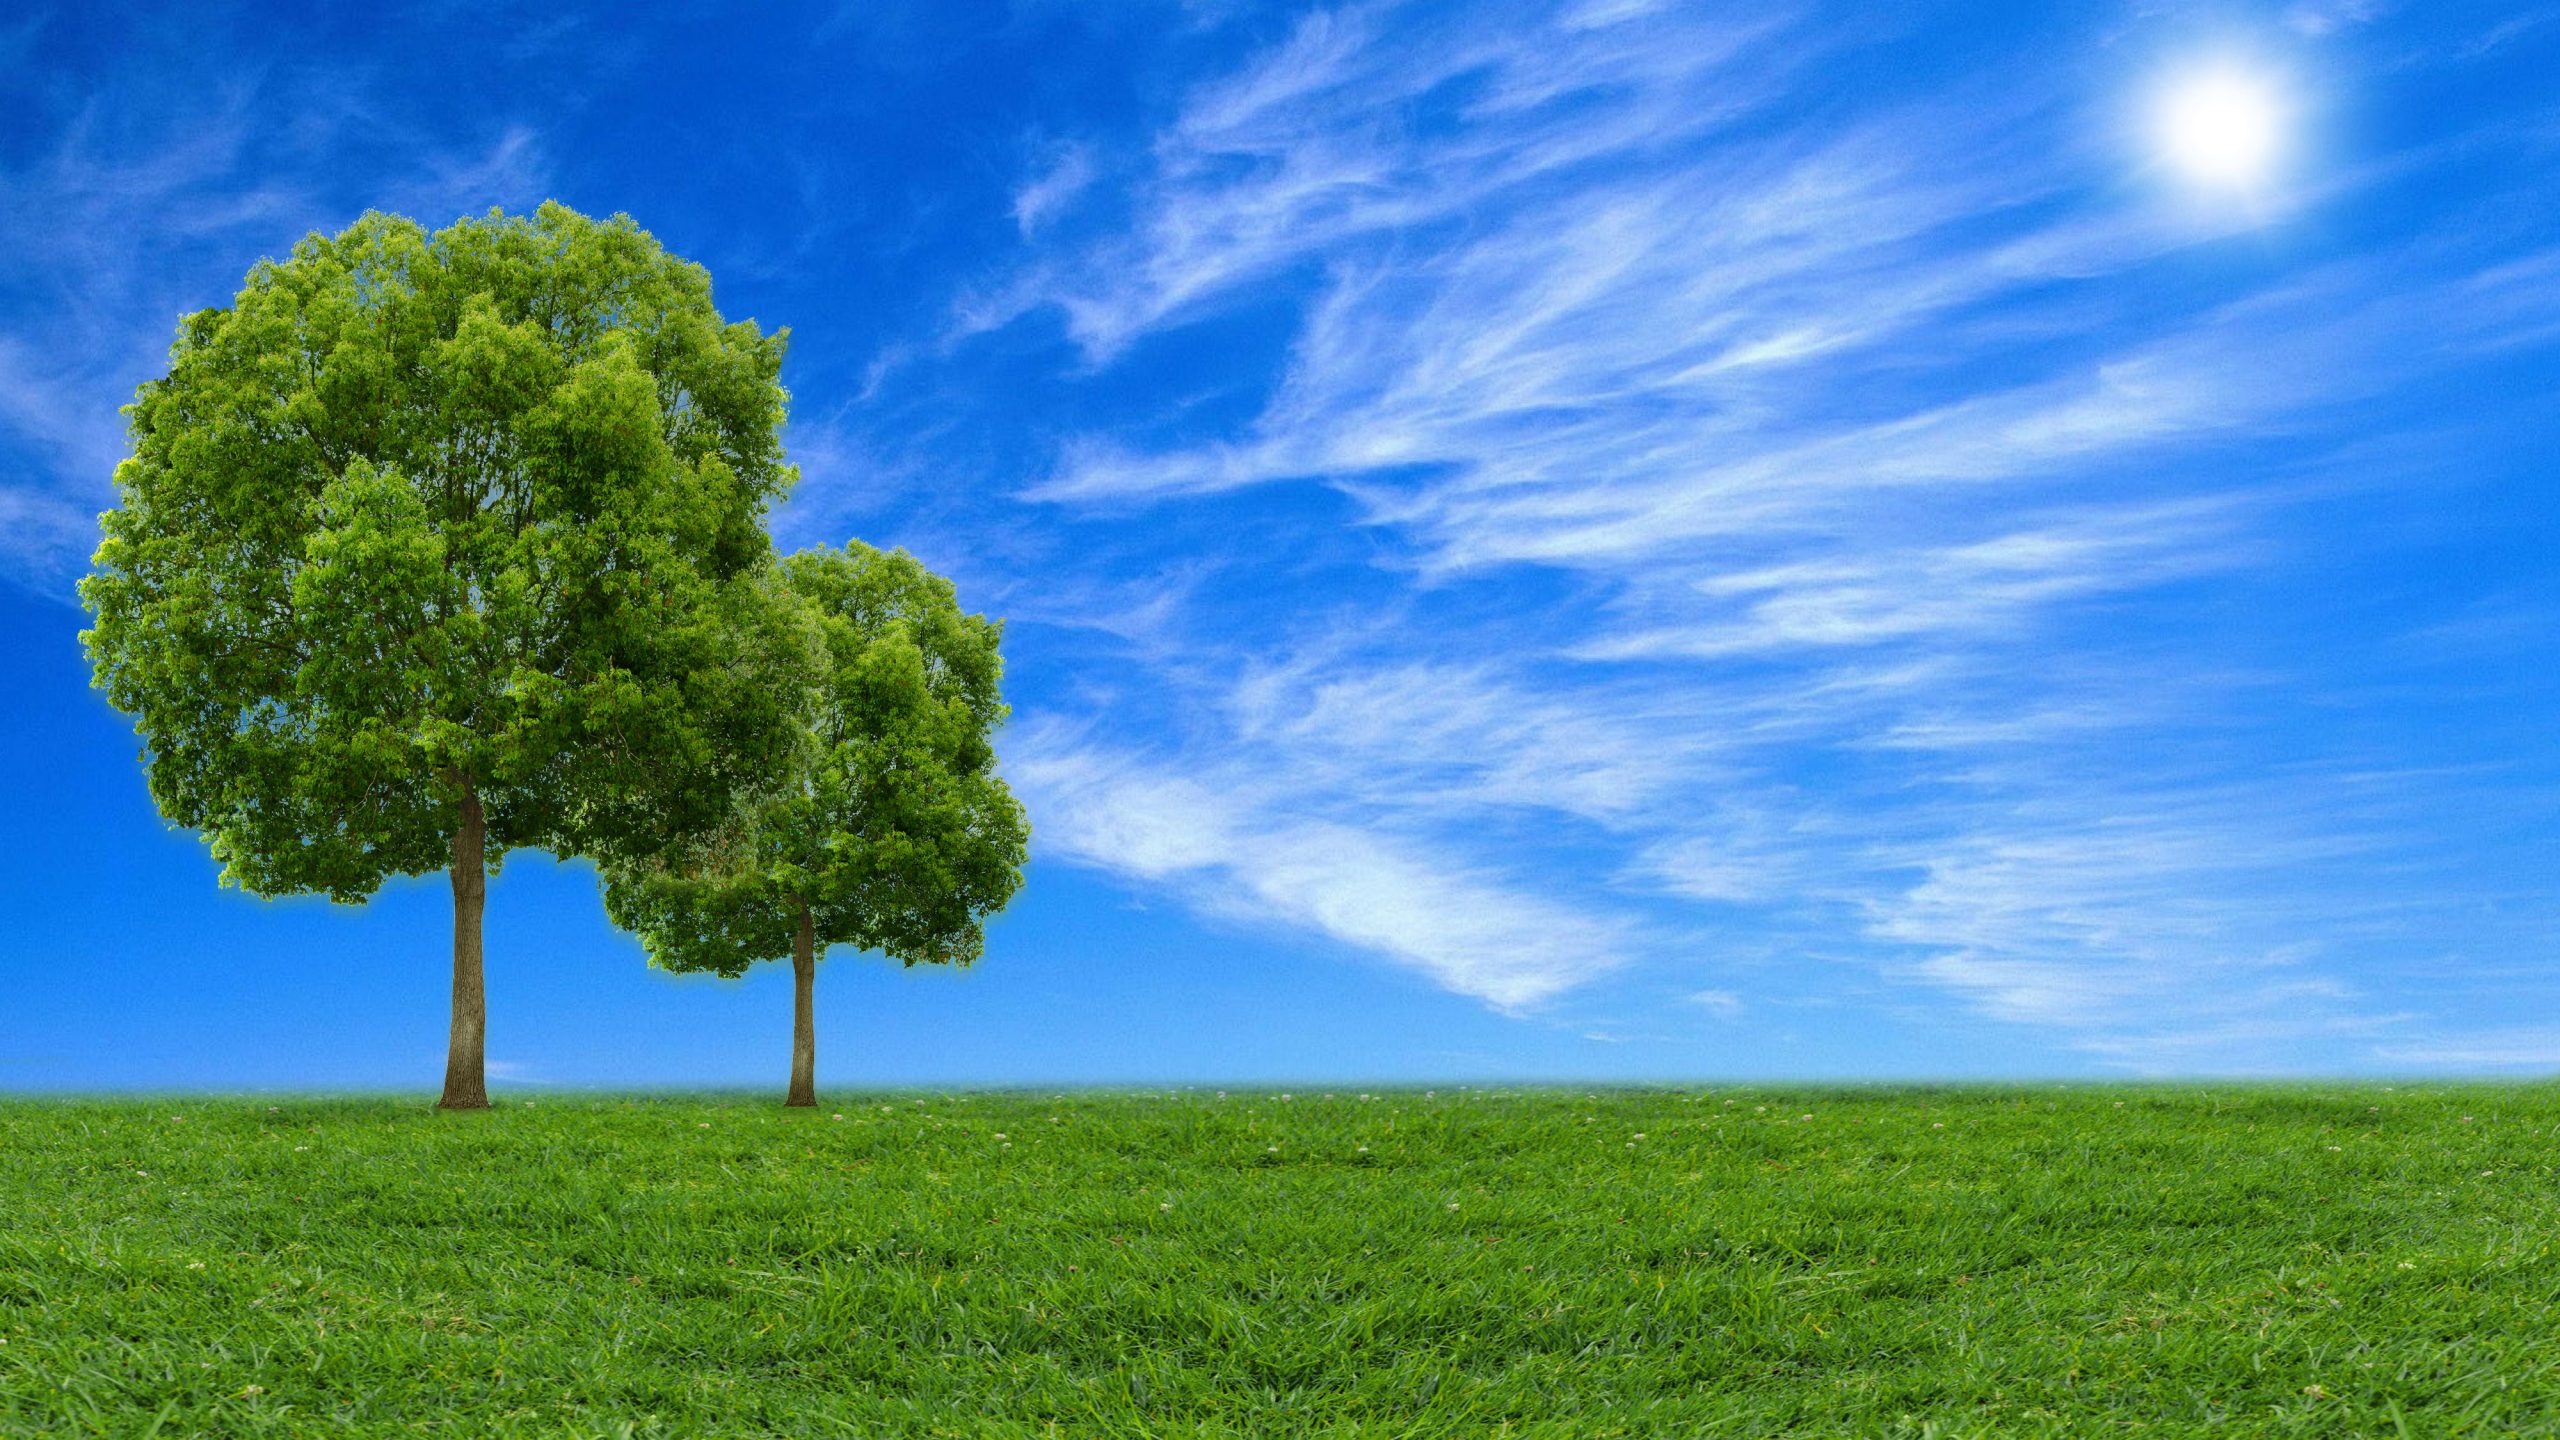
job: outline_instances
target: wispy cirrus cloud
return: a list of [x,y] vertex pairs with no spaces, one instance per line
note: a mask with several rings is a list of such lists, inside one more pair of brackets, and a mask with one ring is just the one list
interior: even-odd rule
[[2236,1021],[2362,1034],[2375,1020],[2360,994],[2330,968],[2323,947],[2375,907],[2352,907],[2339,875],[2380,841],[2316,813],[2293,786],[2255,787],[2248,794],[2134,783],[2090,795],[2065,782],[2000,788],[1973,824],[1888,850],[1879,859],[1917,871],[1916,881],[1868,900],[1868,933],[1917,953],[1907,973],[1996,1018],[2064,1030],[2080,1045],[2137,1066],[2173,1069],[2193,1059],[2190,1035],[2236,1038]]
[[1081,145],[1067,144],[1052,147],[1046,168],[1014,193],[1011,215],[1021,233],[1027,237],[1043,228],[1092,184],[1095,178],[1091,152]]
[[2378,1057],[2387,1063],[2421,1069],[2465,1071],[2498,1070],[2560,1070],[2560,1026],[2511,1026],[2482,1030],[2407,1037],[2376,1048]]
[[1634,938],[1623,921],[1536,893],[1516,877],[1453,865],[1443,849],[1394,832],[1330,818],[1298,792],[1256,776],[1250,764],[1147,760],[1048,729],[1037,729],[1008,748],[1007,773],[1045,823],[1041,843],[1050,853],[1176,890],[1213,915],[1311,930],[1413,968],[1446,988],[1508,1010],[1533,1006],[1622,963]]

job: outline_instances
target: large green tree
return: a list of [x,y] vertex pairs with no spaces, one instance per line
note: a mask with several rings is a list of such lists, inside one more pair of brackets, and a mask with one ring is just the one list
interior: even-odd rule
[[791,956],[796,980],[789,1106],[815,1105],[814,977],[817,959],[830,945],[880,951],[904,963],[970,963],[982,953],[984,917],[1003,906],[1018,888],[1028,835],[1025,815],[996,770],[991,735],[1009,713],[1001,698],[1000,623],[962,612],[951,584],[902,551],[884,553],[855,541],[842,549],[801,552],[782,561],[783,581],[799,606],[813,664],[804,743],[791,766],[744,799],[715,832],[604,868],[609,916],[639,936],[655,964],[671,970],[739,976],[757,962]]
[[622,860],[712,824],[795,741],[786,682],[797,624],[757,575],[773,564],[762,515],[795,479],[778,442],[788,397],[777,381],[787,336],[719,317],[708,278],[622,215],[602,222],[549,203],[531,217],[491,213],[436,232],[378,213],[252,270],[234,304],[184,318],[164,377],[144,384],[127,412],[132,445],[83,596],[96,621],[85,637],[98,685],[136,722],[153,796],[168,820],[204,832],[228,882],[265,896],[312,892],[359,902],[389,877],[448,871],[453,893],[453,989],[444,1107],[485,1107],[481,918],[487,880],[513,848]]

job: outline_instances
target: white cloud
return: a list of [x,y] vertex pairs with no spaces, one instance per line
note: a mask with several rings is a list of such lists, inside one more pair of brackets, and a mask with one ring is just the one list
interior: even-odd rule
[[524,124],[508,124],[482,151],[458,153],[430,150],[417,157],[419,173],[396,184],[381,206],[410,216],[432,229],[495,207],[522,211],[545,199],[550,166],[536,132]]
[[2285,13],[2286,23],[2301,34],[2316,38],[2368,24],[2383,14],[2386,7],[2377,0],[2298,0]]
[[1997,744],[1972,756],[1973,801],[1938,807],[1939,831],[1894,838],[1876,847],[1875,862],[1906,877],[1862,902],[1868,934],[1915,954],[1901,975],[1946,990],[1983,1015],[2061,1032],[2077,1047],[2137,1070],[2289,1068],[2306,1045],[2367,1035],[2396,1022],[2332,967],[2342,954],[2399,925],[2409,898],[2369,878],[2393,869],[2393,853],[2408,846],[2407,792],[2383,780],[2324,767],[2244,781],[2201,782],[2155,762],[2057,770],[2055,746]]
[[2439,1033],[2376,1046],[2373,1055],[2388,1064],[2473,1072],[2487,1070],[2560,1070],[2560,1026],[2520,1026],[2492,1028],[2464,1033]]
[[[1744,70],[1733,63],[1769,25],[1696,21],[1543,30],[1536,22],[1453,16],[1415,36],[1417,17],[1374,6],[1317,12],[1304,18],[1288,39],[1233,76],[1201,87],[1152,147],[1153,177],[1140,183],[1138,227],[1079,263],[1038,268],[965,307],[964,329],[997,325],[1035,306],[1057,305],[1090,355],[1106,360],[1137,335],[1345,243],[1467,217],[1502,196],[1563,177],[1631,147],[1652,151],[1731,119],[1770,89],[1767,69]],[[1474,88],[1460,129],[1426,146],[1399,141],[1398,114],[1418,97],[1459,82]],[[1551,115],[1588,96],[1613,100],[1558,124]],[[1512,120],[1544,112],[1545,118],[1514,130]]]
[[1851,892],[1850,876],[1815,874],[1815,857],[1826,847],[1801,824],[1802,811],[1780,813],[1765,802],[1757,808],[1728,803],[1694,816],[1670,838],[1659,841],[1638,858],[1628,877],[1693,900],[1740,905],[1770,904],[1821,897],[1838,899]]
[[1069,145],[1056,148],[1041,172],[1015,192],[1011,213],[1020,232],[1027,237],[1041,229],[1088,188],[1095,177],[1090,151],[1083,146]]
[[1394,835],[1326,819],[1290,815],[1277,797],[1234,767],[1201,768],[1147,761],[1084,746],[1061,729],[1035,729],[1008,747],[1006,771],[1038,819],[1038,845],[1048,853],[1139,880],[1169,883],[1214,913],[1304,928],[1416,969],[1444,987],[1508,1010],[1531,1007],[1621,964],[1630,936],[1624,923],[1557,902],[1505,877],[1470,869]]
[[1721,1020],[1736,1020],[1745,1013],[1747,1006],[1739,996],[1730,991],[1715,989],[1706,989],[1694,992],[1685,997],[1687,1003],[1700,1007]]
[[1716,742],[1689,727],[1695,712],[1651,712],[1654,696],[1579,689],[1560,667],[1539,675],[1511,674],[1491,659],[1461,665],[1409,659],[1380,663],[1339,647],[1321,647],[1279,663],[1250,663],[1224,696],[1234,750],[1258,756],[1264,774],[1286,774],[1299,788],[1408,810],[1506,807],[1545,810],[1607,826],[1647,811],[1714,768]]
[[114,401],[102,401],[89,386],[38,358],[16,337],[0,337],[0,433],[13,435],[40,461],[37,467],[0,478],[0,571],[44,588],[57,589],[84,563],[97,541],[95,517],[111,501],[110,476],[125,451],[122,420]]
[[1589,658],[1702,657],[1868,645],[1927,638],[2012,633],[2037,621],[2064,602],[2204,573],[2232,563],[2224,538],[2226,505],[2187,504],[2084,508],[2052,524],[1927,548],[1874,544],[1760,567],[1708,573],[1689,584],[1705,604],[1687,606],[1676,628],[1631,631],[1586,645],[1579,653]]
[[[66,586],[96,547],[99,537],[95,508],[35,490],[19,489],[0,483],[0,573],[11,574],[30,584],[39,576]],[[68,588],[45,587],[58,598],[69,599]]]

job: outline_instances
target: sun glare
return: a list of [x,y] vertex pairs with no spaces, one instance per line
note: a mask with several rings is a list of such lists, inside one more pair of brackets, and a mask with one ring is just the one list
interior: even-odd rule
[[2195,71],[2170,84],[2161,100],[2158,117],[2160,142],[2169,161],[2192,181],[2217,188],[2245,189],[2266,181],[2283,155],[2287,115],[2284,101],[2269,78],[2232,66]]

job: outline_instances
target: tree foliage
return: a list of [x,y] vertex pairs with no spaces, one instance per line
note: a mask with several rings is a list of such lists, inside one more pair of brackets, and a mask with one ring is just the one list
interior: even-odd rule
[[814,683],[799,762],[753,793],[709,836],[605,869],[605,901],[612,920],[638,934],[655,963],[670,970],[739,975],[756,962],[790,955],[804,919],[817,948],[838,944],[878,950],[905,963],[969,963],[981,953],[983,917],[1005,904],[1018,886],[1029,833],[1022,809],[996,771],[991,735],[1009,713],[1001,698],[1000,623],[962,612],[951,584],[906,554],[852,544],[787,556],[779,568],[798,608]]
[[768,770],[794,727],[779,675],[798,627],[750,577],[771,561],[762,514],[795,480],[777,440],[788,397],[777,381],[787,335],[721,321],[704,270],[673,257],[625,216],[599,222],[554,204],[527,218],[491,213],[436,232],[378,213],[252,270],[234,305],[185,317],[165,377],[145,384],[127,411],[134,450],[115,475],[120,498],[81,594],[96,620],[85,636],[99,685],[135,721],[161,813],[207,835],[229,881],[265,895],[313,891],[355,901],[388,877],[444,869],[466,798],[484,811],[491,864],[516,845],[611,859],[714,823],[735,787]]

